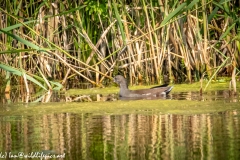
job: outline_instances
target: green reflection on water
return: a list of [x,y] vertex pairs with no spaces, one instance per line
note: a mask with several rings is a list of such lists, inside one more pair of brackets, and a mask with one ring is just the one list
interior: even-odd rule
[[[32,152],[42,152],[50,154],[66,154],[65,159],[140,159],[214,159],[240,159],[240,106],[238,98],[234,99],[212,99],[210,98],[206,101],[174,100],[148,100],[97,102],[80,103],[76,102],[68,103],[64,102],[44,103],[26,104],[22,103],[5,105],[0,108],[0,153],[10,152],[14,153],[23,152],[26,154]],[[103,94],[118,92],[118,88],[114,87],[112,88],[104,89]],[[92,94],[99,93],[99,89],[95,89],[88,91]],[[69,94],[76,94],[73,89]],[[78,90],[76,93],[81,94]]]
[[240,117],[239,110],[234,110],[222,112],[216,112],[204,114],[189,114],[185,115],[179,114],[164,114],[156,110],[151,112],[147,112],[123,114],[106,114],[82,113],[78,112],[74,113],[52,113],[35,115],[11,116],[1,116],[0,119],[0,151],[16,153],[23,152],[26,154],[32,152],[46,152],[50,154],[66,154],[65,159],[136,159],[207,159],[240,159],[240,137],[239,133],[240,129]]

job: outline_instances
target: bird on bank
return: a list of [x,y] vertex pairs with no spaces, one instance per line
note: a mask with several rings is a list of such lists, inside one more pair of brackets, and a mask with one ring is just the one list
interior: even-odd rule
[[131,90],[128,89],[128,86],[127,81],[123,76],[119,75],[118,75],[114,77],[114,82],[118,84],[120,86],[120,90],[119,95],[120,97],[131,98],[138,98],[151,97],[155,97],[166,96],[173,88],[172,86],[168,86],[168,84],[166,84],[159,86],[153,87],[149,89]]

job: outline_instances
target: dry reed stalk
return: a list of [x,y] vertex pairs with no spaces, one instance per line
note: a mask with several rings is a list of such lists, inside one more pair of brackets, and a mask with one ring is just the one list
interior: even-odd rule
[[[99,47],[102,42],[103,44],[104,39],[105,39],[107,34],[110,30],[112,26],[116,23],[116,20],[112,21],[114,22],[110,22],[112,23],[104,30],[95,46],[95,48],[98,48]],[[93,56],[95,52],[96,51],[92,50],[87,60],[86,59],[86,64],[90,64],[89,63]]]
[[[81,2],[71,5],[67,3],[58,2],[50,3],[48,7],[43,3],[33,4],[33,7],[39,9],[33,11],[29,8],[26,9],[28,13],[20,9],[24,6],[19,5],[18,9],[11,8],[6,11],[0,8],[0,28],[5,28],[10,25],[20,23],[22,27],[14,29],[13,34],[19,35],[30,42],[38,46],[43,46],[51,51],[51,54],[47,55],[30,51],[23,51],[28,48],[13,38],[8,38],[6,34],[0,34],[0,52],[6,50],[22,50],[19,57],[13,58],[16,54],[0,54],[0,61],[15,66],[21,67],[26,70],[30,70],[34,74],[40,74],[33,63],[39,58],[42,74],[46,77],[53,75],[59,79],[65,79],[64,74],[66,72],[72,76],[75,74],[72,68],[79,72],[90,80],[95,81],[99,81],[93,79],[101,75],[100,84],[102,79],[116,73],[113,69],[119,59],[120,69],[125,63],[129,68],[123,68],[119,72],[130,76],[132,81],[141,72],[149,82],[148,78],[155,79],[162,74],[173,72],[173,76],[180,75],[185,78],[186,73],[190,82],[194,76],[199,77],[207,69],[209,77],[213,75],[211,67],[216,68],[220,66],[227,69],[228,74],[232,74],[232,66],[220,65],[226,60],[226,56],[231,58],[236,57],[236,67],[239,67],[239,42],[237,38],[238,32],[236,29],[238,23],[236,15],[229,14],[231,10],[235,13],[235,7],[231,1],[222,3],[217,5],[213,2],[203,0],[198,2],[194,1],[190,3],[196,6],[191,8],[185,0],[180,3],[160,0],[157,2],[139,1],[134,1],[133,7],[126,11],[126,5],[117,1],[112,2],[108,1],[107,16],[107,20],[98,12],[94,13],[99,20],[98,22],[90,16],[84,16],[89,13],[86,9],[87,3],[83,7]],[[23,15],[31,17],[36,14],[39,23],[32,27],[22,22],[24,20],[15,17],[23,17]],[[187,5],[164,24],[162,26],[162,21],[184,3]],[[121,59],[116,58],[117,50],[125,45],[128,45],[128,53],[120,55]],[[93,34],[94,30],[101,25],[103,33]],[[80,14],[83,22],[80,25],[77,14]],[[114,17],[118,22],[119,27],[115,27]],[[119,41],[119,47],[112,42]],[[216,44],[211,44],[214,38]],[[102,44],[102,50],[97,49]],[[109,55],[105,54],[107,45],[107,50]],[[77,9],[74,5],[82,6],[78,8]],[[113,9],[115,10],[115,14],[111,13]],[[115,7],[111,9],[112,3]],[[123,9],[121,14],[117,13]],[[220,52],[213,48],[215,46]],[[94,37],[101,37],[98,40]],[[63,7],[67,11],[62,11]],[[115,28],[120,29],[115,32]],[[203,29],[203,34],[199,31]],[[109,18],[112,23],[108,22]],[[13,33],[9,29],[8,32]],[[58,60],[58,56],[62,58]],[[71,69],[70,73],[67,72]]]
[[101,56],[103,55],[101,53],[95,46],[91,41],[86,32],[84,29],[80,30],[84,33],[77,32],[87,41],[88,44],[91,48],[92,49],[95,51],[95,54],[96,52],[99,59],[107,70],[110,68],[108,66],[103,59],[105,58]]
[[[67,56],[78,62],[82,65],[86,67],[86,68],[80,71],[77,71],[71,67],[71,69],[84,78],[94,84],[95,84],[94,81],[92,81],[85,76],[82,76],[84,75],[80,73],[84,71],[87,69],[91,69],[96,72],[97,72],[102,75],[106,77],[109,77],[103,73],[98,71],[91,66],[79,60],[72,56],[68,53],[62,49],[58,46],[54,45],[53,43],[49,42],[51,45],[55,46],[58,50],[62,52]],[[57,58],[59,58],[60,61],[64,63],[62,64],[67,64],[67,66],[70,66],[70,64],[66,63],[62,57],[56,54],[54,54]],[[99,52],[91,42],[89,40],[89,42],[94,49],[96,49],[95,51],[99,53]],[[42,39],[47,40],[43,37],[40,38],[44,38]],[[53,54],[53,52],[49,52],[51,53]]]
[[[133,57],[133,53],[132,44],[128,44],[127,47],[128,58],[128,62],[131,63],[133,60],[134,64],[135,65],[129,65],[129,69],[130,85],[134,84],[133,83],[133,78],[136,76],[132,73],[134,73],[134,70],[136,70],[136,61],[134,55]],[[122,16],[123,18],[123,22],[124,30],[126,38],[126,44],[129,40],[130,41],[131,38],[129,32],[128,26],[126,22],[127,22],[126,15],[124,14]]]
[[22,74],[24,82],[26,90],[26,95],[29,95],[29,89],[27,80],[26,75],[24,72],[23,75]]
[[191,70],[192,69],[190,57],[189,58],[190,54],[188,48],[188,46],[184,44],[187,44],[187,38],[185,32],[186,34],[187,27],[185,26],[183,21],[180,21],[180,23],[176,23],[176,26],[178,31],[179,47],[179,54],[180,52],[182,56],[184,61],[184,66],[185,64],[188,80],[190,83],[192,79]]
[[69,68],[68,67],[67,73],[65,75],[64,79],[63,79],[61,84],[65,84],[68,78],[68,76],[70,73],[71,69]]
[[97,84],[95,84],[97,83],[93,81],[88,78],[82,74],[80,74],[82,73],[78,71],[74,68],[68,63],[60,56],[59,55],[54,53],[55,52],[48,51],[48,53],[52,53],[51,54],[56,56],[63,64],[67,66],[73,71],[77,74],[78,74],[85,79],[91,83],[97,86],[100,86]]
[[137,63],[137,69],[138,67],[141,71],[142,69],[141,61],[143,49],[143,42],[139,41],[137,41],[136,40],[135,45],[137,56],[137,61],[136,65]]
[[236,81],[236,75],[235,77],[236,73],[236,67],[234,62],[233,65],[232,78],[231,83],[233,87],[233,91],[234,95],[237,93],[237,89],[235,88],[237,88]]
[[[210,60],[210,58],[208,54],[207,54],[208,38],[208,32],[207,15],[206,6],[207,4],[205,0],[202,0],[202,8],[203,24],[203,55],[204,63],[205,63],[207,67],[207,71],[211,71]],[[210,75],[211,75],[211,72],[207,73]]]
[[10,72],[7,72],[5,78],[6,81],[5,94],[9,94],[11,89],[11,85],[10,76]]
[[173,55],[172,58],[174,59],[172,67],[178,71],[178,73],[180,69],[181,71],[181,68],[179,68],[180,62],[179,58],[183,59],[181,58],[184,58],[180,55],[179,54],[178,39],[176,31],[176,27],[175,26],[176,24],[175,23],[177,22],[173,23],[170,30],[169,37],[170,41],[173,46],[173,52],[169,52]]
[[152,33],[154,37],[155,47],[154,45],[156,52],[156,54],[155,53],[154,58],[155,56],[156,55],[157,57],[155,62],[156,64],[155,63],[156,72],[157,76],[156,76],[158,84],[159,83],[161,83],[161,73],[159,73],[160,71],[160,61],[159,57],[160,51],[159,42],[160,36],[157,35],[160,35],[160,31],[156,28],[156,22],[157,24],[156,18],[157,20],[156,14],[153,13],[157,13],[157,12],[159,9],[160,8],[156,9],[154,7],[152,1],[150,3],[151,7],[150,11],[152,22],[152,27],[153,31]]
[[[159,78],[159,74],[158,71],[157,62],[155,58],[152,57],[155,57],[156,53],[155,52],[154,45],[154,41],[152,37],[152,29],[150,24],[150,20],[148,15],[149,15],[147,8],[145,4],[145,0],[142,0],[144,13],[145,13],[147,26],[148,33],[150,44],[149,43],[150,47],[150,54],[151,58],[153,58],[152,64],[153,65],[152,68],[151,72],[153,72],[150,74],[154,75],[154,70],[158,81]],[[158,43],[157,40],[156,43]]]
[[[140,61],[141,61],[143,49],[143,41],[137,40],[135,39],[139,36],[137,35],[141,33],[143,34],[144,32],[137,26],[140,26],[140,19],[137,19],[134,21],[131,16],[128,15],[128,17],[131,21],[131,24],[134,25],[135,29],[133,32],[133,36],[131,37],[133,37],[131,41],[131,43],[133,43],[135,47],[134,47],[137,55],[136,56],[136,63],[135,65],[136,69],[141,71],[142,70],[142,66]],[[138,10],[134,10],[135,14],[139,16],[139,12]],[[136,3],[135,5],[137,5]]]

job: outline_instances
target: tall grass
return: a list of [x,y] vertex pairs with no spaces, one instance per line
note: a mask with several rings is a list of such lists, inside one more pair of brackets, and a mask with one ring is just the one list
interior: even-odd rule
[[46,90],[59,89],[71,83],[90,83],[96,86],[103,86],[108,84],[114,75],[121,74],[129,78],[131,84],[140,83],[165,83],[170,78],[170,82],[199,81],[201,76],[206,73],[209,78],[216,78],[223,75],[239,74],[239,54],[240,48],[239,37],[240,31],[239,2],[223,0],[219,2],[204,0],[185,1],[171,0],[173,1],[163,0],[153,1],[149,0],[133,1],[108,0],[86,1],[70,1],[58,2],[29,0],[29,2],[23,1],[13,1],[8,0],[1,3],[0,14],[0,73],[13,83],[25,85],[27,90],[28,81],[31,81]]

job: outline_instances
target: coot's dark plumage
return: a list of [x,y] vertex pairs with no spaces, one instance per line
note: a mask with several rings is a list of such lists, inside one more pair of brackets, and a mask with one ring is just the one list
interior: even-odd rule
[[148,89],[134,90],[130,90],[128,89],[128,85],[126,80],[123,76],[119,75],[118,75],[114,77],[114,82],[118,84],[120,87],[120,94],[119,92],[120,97],[136,98],[145,97],[153,97],[164,96],[168,94],[172,89],[173,88],[172,86],[168,87],[165,85],[158,86]]

